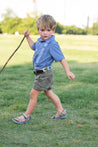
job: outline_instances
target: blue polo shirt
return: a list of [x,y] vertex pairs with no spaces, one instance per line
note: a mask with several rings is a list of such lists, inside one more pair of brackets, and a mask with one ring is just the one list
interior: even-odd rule
[[35,52],[33,58],[33,63],[34,69],[41,69],[48,66],[52,66],[50,65],[54,62],[53,61],[57,62],[60,61],[65,58],[62,52],[58,43],[56,42],[55,37],[53,34],[49,39],[43,41],[41,38],[41,36],[32,46],[32,48]]

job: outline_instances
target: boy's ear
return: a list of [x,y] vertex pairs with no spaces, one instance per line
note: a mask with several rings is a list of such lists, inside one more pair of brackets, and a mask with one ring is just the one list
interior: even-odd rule
[[37,31],[39,34],[39,29]]
[[55,29],[54,28],[53,33],[55,33]]

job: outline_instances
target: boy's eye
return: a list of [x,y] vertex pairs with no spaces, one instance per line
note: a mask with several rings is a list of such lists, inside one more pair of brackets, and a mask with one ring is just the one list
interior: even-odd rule
[[[45,31],[51,32],[50,31],[52,30],[48,29]],[[44,33],[45,29],[41,29],[42,33],[43,31]]]
[[41,29],[42,32],[46,30],[42,29]]

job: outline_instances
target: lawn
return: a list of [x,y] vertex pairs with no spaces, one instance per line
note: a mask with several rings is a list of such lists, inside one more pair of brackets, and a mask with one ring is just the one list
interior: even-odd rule
[[[65,72],[60,63],[53,63],[54,79],[53,91],[60,97],[63,107],[67,109],[68,115],[67,119],[61,120],[51,120],[50,117],[56,113],[56,109],[49,99],[45,96],[43,92],[38,96],[38,100],[37,107],[31,115],[32,118],[29,124],[21,125],[14,124],[12,121],[12,118],[20,115],[25,111],[29,101],[29,94],[33,84],[34,78],[32,62],[33,51],[29,47],[25,38],[21,47],[11,59],[6,67],[0,75],[0,147],[97,147],[98,145],[98,105],[97,101],[98,97],[98,36],[84,36],[62,35],[56,35],[56,39],[59,43],[65,56],[71,70],[76,76],[76,78],[74,82],[69,81],[66,76]],[[6,36],[0,35],[0,70],[8,58],[17,47],[22,39],[23,36],[18,36],[10,35]],[[31,36],[35,41],[39,36]]]

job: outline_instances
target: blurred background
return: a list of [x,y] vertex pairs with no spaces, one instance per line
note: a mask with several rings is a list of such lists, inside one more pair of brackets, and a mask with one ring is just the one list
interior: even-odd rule
[[49,14],[53,16],[57,22],[57,26],[56,33],[61,34],[82,34],[84,35],[89,34],[98,35],[98,10],[97,5],[98,7],[98,1],[96,0],[59,0],[61,1],[53,0],[2,0],[4,1],[0,1],[0,33],[9,34],[23,34],[24,30],[28,28],[30,30],[31,34],[37,34],[36,25],[35,23],[37,18],[41,15],[44,14]]

